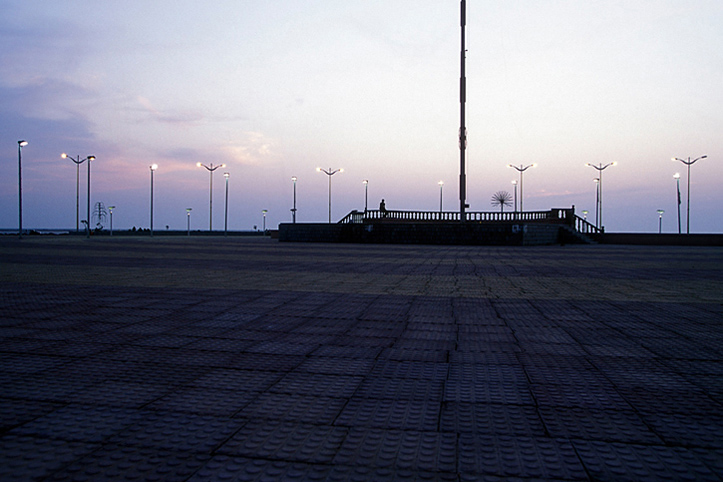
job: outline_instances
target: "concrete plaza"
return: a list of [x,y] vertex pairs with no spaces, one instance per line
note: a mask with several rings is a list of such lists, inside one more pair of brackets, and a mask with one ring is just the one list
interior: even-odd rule
[[451,480],[723,480],[723,248],[603,246],[495,247],[314,244],[281,243],[266,238],[102,237],[49,236],[18,238],[0,237],[0,480]]

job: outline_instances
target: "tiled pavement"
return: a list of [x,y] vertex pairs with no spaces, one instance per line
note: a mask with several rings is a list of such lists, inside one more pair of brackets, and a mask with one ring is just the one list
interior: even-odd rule
[[723,250],[716,248],[587,246],[527,248],[286,244],[266,239],[157,237],[153,239],[119,237],[87,240],[73,237],[0,238],[0,480],[502,480],[723,480]]

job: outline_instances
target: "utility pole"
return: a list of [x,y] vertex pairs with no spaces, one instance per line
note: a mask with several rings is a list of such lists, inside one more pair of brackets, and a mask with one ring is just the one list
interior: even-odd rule
[[460,201],[460,222],[466,221],[466,188],[465,159],[467,140],[467,132],[465,124],[466,81],[465,66],[465,60],[466,56],[465,43],[466,7],[466,0],[461,0],[461,12],[460,16],[461,22],[461,47],[460,60],[461,64],[460,85],[460,123],[459,136],[460,158],[460,176],[459,181],[460,185],[459,189]]

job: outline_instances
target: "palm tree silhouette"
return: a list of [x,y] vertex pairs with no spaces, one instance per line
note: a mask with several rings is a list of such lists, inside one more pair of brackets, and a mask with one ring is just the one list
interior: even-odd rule
[[494,193],[491,199],[491,204],[494,206],[500,206],[502,214],[504,211],[504,206],[512,206],[512,196],[509,192],[505,191],[499,191]]

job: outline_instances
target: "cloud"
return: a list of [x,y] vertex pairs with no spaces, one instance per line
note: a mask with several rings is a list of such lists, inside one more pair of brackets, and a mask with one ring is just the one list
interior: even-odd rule
[[146,113],[150,114],[152,118],[160,122],[172,124],[182,127],[191,127],[200,123],[204,120],[204,115],[198,111],[190,110],[181,110],[161,111],[152,104],[150,100],[142,96],[138,96],[137,99],[138,103],[142,106]]

